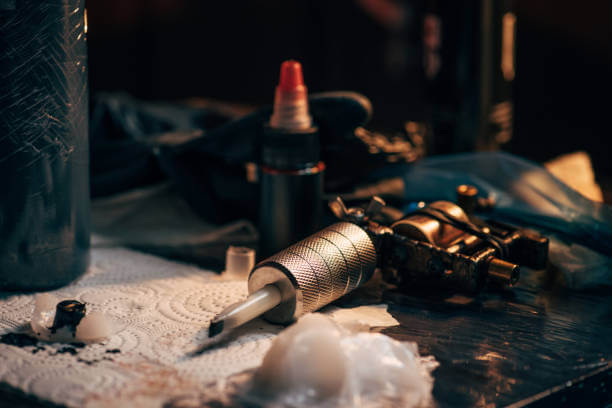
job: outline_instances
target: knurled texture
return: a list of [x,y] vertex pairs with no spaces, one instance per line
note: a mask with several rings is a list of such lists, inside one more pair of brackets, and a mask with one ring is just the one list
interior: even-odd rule
[[332,286],[332,290],[329,297],[324,304],[326,304],[341,296],[348,284],[349,272],[345,261],[340,251],[337,246],[327,240],[328,230],[323,234],[318,234],[302,241],[294,246],[301,251],[307,252],[311,251],[317,253],[325,261],[325,268],[320,270],[316,270],[316,273],[328,276]]
[[[348,293],[358,286],[363,274],[362,262],[353,241],[359,241],[359,237],[348,237],[339,232],[333,230],[328,233],[333,240],[332,244],[337,246],[347,265],[348,275],[348,279],[347,284],[342,294]],[[330,238],[323,238],[328,240]]]
[[303,295],[303,312],[306,313],[316,310],[329,302],[333,297],[333,289],[334,287],[331,275],[328,273],[329,267],[322,254],[312,250],[306,246],[297,244],[278,254],[282,256],[282,261],[276,260],[287,268],[294,276]]
[[376,252],[373,244],[368,234],[361,228],[354,224],[345,222],[334,224],[327,228],[329,232],[329,237],[324,237],[334,243],[340,250],[347,264],[349,272],[349,284],[347,289],[343,294],[347,293],[369,280],[376,266]]
[[354,289],[370,277],[376,265],[376,254],[374,246],[369,236],[364,230],[352,223],[342,222],[333,225],[301,241],[271,257],[261,263],[275,262],[284,266],[294,277],[302,294],[303,308],[304,313],[316,310],[326,305]]

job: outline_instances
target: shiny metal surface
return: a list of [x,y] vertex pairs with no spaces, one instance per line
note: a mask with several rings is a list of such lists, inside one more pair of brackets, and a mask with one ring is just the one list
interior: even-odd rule
[[346,222],[340,222],[330,226],[263,261],[255,267],[249,279],[249,293],[253,293],[268,284],[276,284],[281,291],[282,299],[281,305],[267,313],[265,317],[273,322],[284,323],[289,322],[302,314],[314,311],[328,304],[358,287],[370,278],[376,266],[376,254],[374,245],[369,235],[361,228],[354,224]]
[[520,275],[520,268],[518,265],[496,258],[494,258],[489,262],[488,269],[489,280],[490,279],[502,285],[507,285],[511,286],[517,283],[519,279]]
[[464,184],[457,187],[457,202],[458,206],[462,208],[466,213],[471,215],[475,211],[477,204],[478,199],[477,195],[478,193],[478,189],[471,185],[466,185]]
[[[466,233],[450,225],[444,224],[435,219],[423,214],[416,214],[398,221],[392,225],[392,229],[399,234],[416,240],[423,241],[442,247],[447,247],[457,239]],[[449,201],[437,201],[429,204],[429,207],[439,210],[465,222],[470,221],[461,207]]]

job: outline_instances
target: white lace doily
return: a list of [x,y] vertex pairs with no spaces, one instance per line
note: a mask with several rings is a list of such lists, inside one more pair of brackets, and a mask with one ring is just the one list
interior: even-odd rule
[[[206,338],[209,321],[225,307],[244,298],[247,293],[246,282],[220,280],[217,274],[187,265],[125,249],[92,249],[91,266],[85,276],[73,285],[53,292],[57,297],[75,299],[88,303],[88,310],[101,310],[121,322],[120,329],[106,341],[66,352],[66,344],[44,344],[44,350],[0,344],[0,381],[43,399],[69,406],[159,406],[182,395],[203,392],[213,384],[232,375],[259,366],[274,337],[282,328],[257,320],[248,325],[234,341],[194,356],[189,353],[202,345]],[[0,297],[0,334],[19,331],[28,326],[34,306],[34,295],[13,295],[2,293]]]

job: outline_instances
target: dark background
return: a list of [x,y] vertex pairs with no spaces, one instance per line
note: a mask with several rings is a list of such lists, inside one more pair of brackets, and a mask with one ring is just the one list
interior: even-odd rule
[[[87,4],[89,23],[89,64],[91,89],[94,94],[99,90],[124,91],[141,98],[170,100],[196,96],[254,105],[272,102],[280,62],[289,58],[299,59],[303,63],[307,84],[311,92],[335,89],[347,89],[362,92],[373,100],[375,112],[371,127],[383,129],[398,129],[405,120],[414,119],[423,98],[420,78],[394,71],[391,49],[399,43],[409,45],[403,49],[409,65],[419,51],[410,48],[418,39],[422,25],[416,16],[404,16],[402,31],[397,28],[402,1],[338,0],[331,1],[263,0],[220,2],[193,0],[89,0]],[[585,150],[591,155],[599,183],[609,192],[612,176],[609,119],[609,77],[612,65],[610,48],[612,8],[609,1],[519,0],[513,4],[517,15],[517,68],[514,90],[515,112],[514,139],[503,148],[540,162],[571,151]],[[411,1],[417,11],[432,2]],[[464,1],[466,7],[478,6],[478,1]],[[374,2],[380,6],[372,10]]]

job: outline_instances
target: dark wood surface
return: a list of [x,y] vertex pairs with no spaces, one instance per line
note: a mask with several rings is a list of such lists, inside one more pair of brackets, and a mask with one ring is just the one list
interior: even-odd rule
[[569,293],[560,289],[530,287],[528,283],[505,294],[485,294],[467,304],[427,301],[422,298],[396,294],[387,295],[392,304],[390,311],[402,325],[386,329],[382,332],[400,340],[417,341],[422,354],[433,354],[441,364],[435,372],[434,396],[440,407],[496,407],[514,404],[518,406],[576,406],[577,400],[589,407],[604,406],[612,401],[612,364],[610,360],[612,328],[612,302],[606,293]]
[[411,293],[401,293],[375,282],[340,300],[340,305],[349,306],[366,303],[388,302],[390,313],[400,322],[399,326],[385,328],[379,331],[398,340],[416,342],[422,355],[434,355],[441,365],[434,371],[434,396],[439,407],[574,407],[578,405],[586,407],[603,407],[612,405],[612,299],[609,286],[585,291],[573,291],[566,288],[563,275],[559,272],[523,270],[520,281],[515,288],[503,291],[485,291],[474,297],[433,290],[418,289]]

